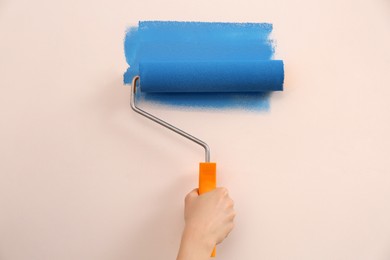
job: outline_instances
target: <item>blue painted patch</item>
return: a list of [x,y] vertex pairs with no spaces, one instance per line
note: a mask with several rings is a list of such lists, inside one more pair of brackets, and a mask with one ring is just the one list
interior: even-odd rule
[[[134,76],[139,74],[139,63],[148,64],[164,62],[222,62],[243,62],[270,61],[274,53],[274,48],[269,36],[272,31],[272,25],[265,23],[216,23],[194,22],[170,22],[149,21],[140,23],[138,27],[132,27],[127,31],[125,39],[125,53],[127,62],[130,66],[124,75],[124,84],[130,84]],[[189,107],[226,108],[242,108],[260,110],[267,110],[269,106],[269,94],[264,92],[250,93],[142,93],[137,91],[137,99],[164,104]],[[275,79],[282,89],[283,83],[283,63],[281,63],[282,71],[278,71],[278,75]],[[228,82],[228,73],[223,78]],[[272,78],[267,82],[274,82]],[[239,89],[230,89],[234,92]],[[141,91],[142,89],[142,77],[141,79]]]

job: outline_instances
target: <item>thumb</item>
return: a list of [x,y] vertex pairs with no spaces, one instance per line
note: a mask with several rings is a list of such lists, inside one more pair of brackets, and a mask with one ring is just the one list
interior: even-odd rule
[[187,200],[191,200],[199,196],[197,187],[196,189],[194,189],[189,193],[187,194],[186,199]]

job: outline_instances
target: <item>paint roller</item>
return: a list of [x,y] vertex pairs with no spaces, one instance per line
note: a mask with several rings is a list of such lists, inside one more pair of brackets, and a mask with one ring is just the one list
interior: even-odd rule
[[[125,52],[127,63],[131,66],[124,75],[124,83],[131,83],[131,106],[134,111],[203,147],[205,151],[205,160],[199,164],[199,195],[216,188],[216,162],[210,162],[210,148],[205,142],[143,110],[136,105],[136,96],[142,92],[144,97],[157,93],[157,97],[163,98],[168,92],[170,98],[177,98],[180,103],[183,96],[178,93],[185,93],[187,98],[192,95],[195,101],[202,97],[206,99],[213,95],[217,97],[216,102],[221,98],[228,98],[232,95],[243,93],[245,97],[251,96],[257,99],[259,93],[283,90],[284,72],[282,60],[271,60],[274,50],[273,41],[268,38],[272,30],[272,24],[264,23],[219,23],[197,22],[153,21],[140,21],[137,27],[129,28],[125,38]],[[215,257],[215,247],[211,255]],[[192,102],[188,98],[184,102]]]
[[[242,61],[168,61],[149,62],[147,61],[139,63],[139,74],[133,78],[131,86],[131,106],[134,111],[151,120],[169,129],[203,147],[205,151],[205,161],[199,163],[199,193],[200,195],[216,188],[216,163],[210,161],[210,148],[205,142],[186,132],[143,110],[136,105],[136,92],[139,91],[147,93],[218,93],[226,92],[235,93],[253,93],[275,91],[283,90],[284,71],[283,66],[283,61],[279,60],[260,60],[250,61],[244,60]],[[215,247],[211,256],[216,256]]]

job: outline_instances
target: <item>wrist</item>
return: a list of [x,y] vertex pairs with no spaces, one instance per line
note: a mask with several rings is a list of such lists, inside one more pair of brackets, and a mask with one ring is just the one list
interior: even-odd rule
[[205,235],[205,234],[195,227],[186,226],[183,232],[182,237],[181,244],[177,260],[198,260],[209,259],[212,251],[216,243],[212,241],[209,236]]

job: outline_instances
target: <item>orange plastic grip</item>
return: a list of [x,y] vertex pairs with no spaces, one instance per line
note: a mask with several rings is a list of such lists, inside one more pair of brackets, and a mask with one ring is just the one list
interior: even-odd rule
[[[199,165],[199,195],[215,189],[216,187],[216,163],[202,162]],[[211,254],[211,258],[216,256],[216,248],[215,246]]]

